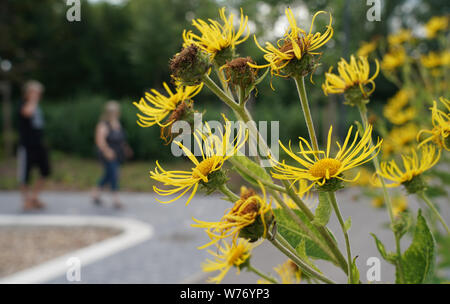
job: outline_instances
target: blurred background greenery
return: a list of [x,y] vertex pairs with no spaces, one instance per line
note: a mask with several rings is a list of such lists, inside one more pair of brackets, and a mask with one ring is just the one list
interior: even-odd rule
[[[2,83],[7,83],[11,89],[11,123],[3,112],[1,127],[12,125],[15,131],[21,84],[31,78],[40,80],[46,88],[43,104],[46,120],[46,137],[51,149],[77,159],[95,158],[94,129],[105,101],[113,98],[122,102],[122,120],[135,153],[135,161],[170,160],[169,147],[161,145],[158,128],[139,128],[136,123],[136,109],[131,102],[139,100],[145,91],[151,88],[160,89],[163,81],[169,82],[168,60],[181,48],[183,28],[191,28],[192,18],[216,18],[220,7],[224,6],[237,13],[240,6],[249,17],[251,30],[261,42],[268,40],[272,41],[282,35],[286,25],[282,22],[286,5],[299,10],[299,26],[308,29],[311,15],[320,9],[332,12],[335,35],[323,49],[322,66],[317,69],[313,78],[316,84],[307,83],[316,123],[322,140],[331,122],[341,135],[347,125],[357,117],[356,110],[342,105],[342,100],[335,96],[325,97],[320,87],[324,71],[342,57],[348,58],[349,54],[355,52],[362,42],[394,31],[403,26],[413,27],[428,20],[432,15],[441,15],[449,12],[449,5],[441,0],[410,0],[382,1],[381,22],[370,22],[366,20],[367,1],[355,0],[330,1],[324,0],[301,0],[297,1],[275,0],[163,0],[81,1],[81,22],[66,21],[66,0],[8,0],[0,2],[0,75]],[[281,140],[291,139],[307,135],[293,81],[273,78],[274,92],[270,89],[268,76],[259,87],[259,94],[252,99],[250,106],[256,120],[279,120]],[[206,89],[194,98],[198,109],[206,109],[206,119],[216,119],[226,108]],[[377,79],[377,89],[372,99],[375,111],[396,91],[395,87],[380,75]],[[251,56],[258,62],[262,62],[262,54],[251,38],[237,47],[238,54]],[[327,22],[327,18],[318,18],[316,27],[320,28]],[[9,158],[2,145],[1,157],[4,163]],[[148,168],[140,169],[145,176]],[[1,132],[3,142],[6,136]]]

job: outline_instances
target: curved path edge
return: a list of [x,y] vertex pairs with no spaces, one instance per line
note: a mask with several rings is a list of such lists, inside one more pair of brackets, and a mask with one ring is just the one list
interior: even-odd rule
[[70,267],[67,263],[70,258],[75,257],[79,259],[82,267],[149,239],[153,236],[154,231],[152,226],[148,224],[134,219],[100,216],[77,216],[55,215],[0,215],[0,226],[21,226],[25,225],[30,226],[86,226],[109,227],[116,228],[122,230],[120,234],[80,249],[68,253],[58,257],[0,279],[0,284],[18,284],[45,283],[57,277],[65,274]]

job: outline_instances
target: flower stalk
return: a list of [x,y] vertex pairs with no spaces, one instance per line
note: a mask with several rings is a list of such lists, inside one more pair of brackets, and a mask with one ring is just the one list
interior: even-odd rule
[[443,219],[441,215],[434,205],[433,203],[428,197],[424,191],[420,191],[422,192],[417,192],[418,197],[420,197],[427,205],[432,211],[441,223],[445,229],[448,235],[449,234],[450,236],[450,230],[444,219]]
[[306,92],[305,88],[304,77],[298,76],[294,76],[293,78],[296,84],[297,90],[302,108],[307,126],[308,131],[312,146],[314,150],[319,151],[319,148],[317,139],[313,122],[312,116],[310,110]]
[[349,283],[354,282],[353,278],[352,263],[352,258],[350,242],[349,240],[347,228],[344,221],[335,197],[335,192],[327,192],[329,200],[335,212],[342,230],[345,240],[347,255],[348,273]]

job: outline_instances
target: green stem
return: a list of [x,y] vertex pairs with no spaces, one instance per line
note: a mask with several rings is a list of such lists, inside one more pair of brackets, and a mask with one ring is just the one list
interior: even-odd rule
[[261,271],[256,268],[249,263],[246,267],[247,269],[248,270],[256,274],[262,278],[274,284],[278,284],[279,283],[277,280],[270,276],[266,274],[265,274]]
[[308,275],[328,284],[336,284],[335,282],[318,272],[301,259],[294,253],[292,253],[296,251],[289,245],[287,249],[286,246],[287,242],[281,235],[277,234],[274,239],[273,236],[269,234],[269,240],[272,244],[289,258],[304,272]]
[[307,236],[310,239],[320,247],[324,252],[330,256],[330,257],[334,255],[330,249],[325,245],[323,241],[319,239],[315,233],[310,229],[294,211],[290,208],[286,204],[279,196],[275,191],[269,189],[269,191],[272,195],[278,202],[281,206],[294,221]]
[[352,263],[352,257],[350,243],[346,227],[338,205],[336,200],[335,193],[333,192],[328,192],[328,197],[332,205],[337,217],[343,232],[345,240],[347,255],[348,272],[349,282],[352,283],[354,282],[353,278]]
[[294,81],[295,81],[300,101],[303,111],[309,134],[310,139],[312,144],[312,146],[315,151],[319,151],[319,148],[314,126],[312,118],[309,107],[309,105],[305,88],[304,79],[304,77],[296,76],[297,77],[293,77]]
[[236,113],[240,111],[240,108],[238,104],[218,86],[217,85],[209,76],[205,74],[202,78],[203,81],[206,86],[217,96],[226,104]]
[[261,179],[261,176],[259,176],[240,163],[239,161],[233,158],[230,158],[229,161],[238,169],[243,172],[250,177],[256,180],[259,180],[263,185],[268,187],[279,192],[286,192],[286,189],[265,179]]
[[218,189],[225,195],[226,195],[229,200],[233,203],[240,199],[240,197],[230,190],[226,185],[227,184],[220,185]]
[[441,215],[432,202],[425,193],[424,191],[417,193],[417,195],[424,201],[437,217],[445,229],[448,235],[449,234],[450,236],[450,230],[448,226],[444,220]]
[[[395,218],[394,216],[392,203],[387,188],[384,178],[378,175],[380,181],[382,186],[383,195],[387,208],[392,230],[394,235],[397,257],[397,269],[399,273],[400,281],[404,282],[404,278],[402,262],[402,258],[400,242],[400,234],[393,230],[392,227],[394,223]],[[367,109],[365,105],[361,104],[358,108],[364,128],[368,127]],[[380,163],[377,155],[375,155],[372,160],[376,173],[380,172]]]
[[[345,258],[339,249],[335,241],[332,237],[330,233],[325,227],[321,226],[316,226],[316,228],[323,238],[332,252],[338,263],[341,269],[348,275],[348,267],[347,262]],[[314,220],[314,215],[306,205],[290,186],[287,181],[282,181],[286,189],[287,193],[293,200],[303,213],[307,216],[310,221]]]

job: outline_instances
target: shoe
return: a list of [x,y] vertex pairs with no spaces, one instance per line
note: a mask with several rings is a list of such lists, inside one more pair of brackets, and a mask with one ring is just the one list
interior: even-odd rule
[[102,206],[103,204],[102,200],[98,197],[92,199],[92,203],[97,206]]
[[31,211],[35,209],[35,207],[32,201],[30,200],[28,200],[24,202],[23,207],[24,208],[22,208],[24,212],[26,212]]
[[37,199],[36,199],[32,201],[32,203],[35,209],[43,209],[47,206],[44,203]]
[[119,202],[117,201],[113,203],[113,207],[118,210],[123,208],[123,205]]

